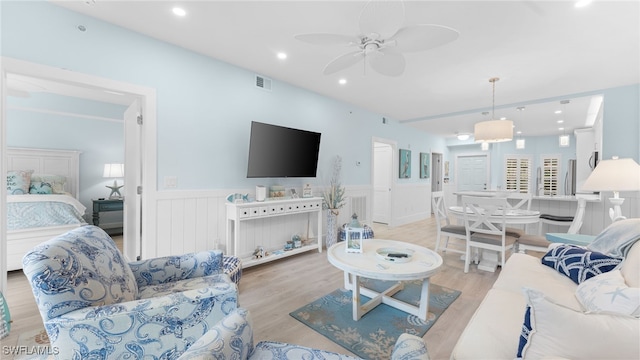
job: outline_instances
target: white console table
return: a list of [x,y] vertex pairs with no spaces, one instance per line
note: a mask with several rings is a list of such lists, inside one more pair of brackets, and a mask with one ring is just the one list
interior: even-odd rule
[[[240,258],[244,268],[275,260],[315,249],[322,253],[322,197],[313,197],[311,198],[302,198],[278,200],[269,200],[262,202],[240,203],[226,203],[226,245],[227,253]],[[314,214],[317,220],[317,237],[313,239],[307,239],[307,243],[301,247],[286,251],[282,251],[288,238],[283,237],[270,239],[269,243],[261,244],[270,255],[255,260],[251,255],[247,256],[247,248],[241,242],[241,232],[251,223],[271,218],[293,217],[298,214],[307,214],[305,225],[310,226]],[[277,254],[272,253],[277,250]]]

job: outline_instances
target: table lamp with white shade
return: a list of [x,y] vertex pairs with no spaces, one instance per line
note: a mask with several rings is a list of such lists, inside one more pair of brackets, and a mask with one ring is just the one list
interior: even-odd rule
[[600,161],[582,186],[582,190],[589,191],[612,191],[614,196],[608,200],[613,204],[613,208],[609,210],[609,214],[613,222],[626,218],[622,214],[620,206],[624,203],[624,198],[619,197],[619,191],[636,191],[640,190],[640,165],[630,158],[619,159],[616,155],[612,159]]
[[112,186],[107,185],[106,187],[111,189],[111,192],[109,196],[110,199],[121,199],[122,196],[119,190],[124,185],[118,185],[117,178],[124,178],[124,164],[104,164],[104,170],[103,177],[108,178],[115,178]]

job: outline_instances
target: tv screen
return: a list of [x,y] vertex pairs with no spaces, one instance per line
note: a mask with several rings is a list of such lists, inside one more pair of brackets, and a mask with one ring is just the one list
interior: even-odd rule
[[253,121],[251,125],[250,141],[247,176],[249,178],[299,177],[316,177],[317,165],[319,152],[321,133],[314,132],[267,124]]

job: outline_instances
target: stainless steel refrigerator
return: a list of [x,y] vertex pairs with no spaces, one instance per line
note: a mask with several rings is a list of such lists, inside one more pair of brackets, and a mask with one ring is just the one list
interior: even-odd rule
[[564,189],[564,195],[576,195],[576,160],[571,158],[568,162],[567,171],[565,176]]

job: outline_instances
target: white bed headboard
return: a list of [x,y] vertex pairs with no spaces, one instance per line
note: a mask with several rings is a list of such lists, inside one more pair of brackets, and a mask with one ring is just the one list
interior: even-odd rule
[[14,170],[34,170],[34,173],[44,174],[61,175],[66,177],[65,191],[70,192],[77,200],[79,193],[79,157],[82,151],[72,150],[42,149],[25,148],[7,148],[7,168],[9,171]]

